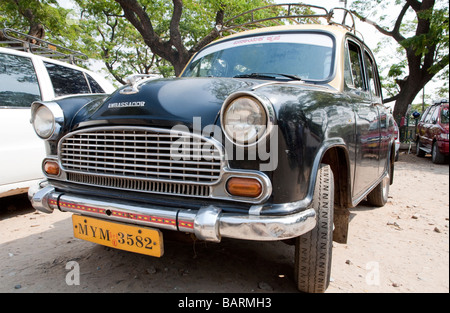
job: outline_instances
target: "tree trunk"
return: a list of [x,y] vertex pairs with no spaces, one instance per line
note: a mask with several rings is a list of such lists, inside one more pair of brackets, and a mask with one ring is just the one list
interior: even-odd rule
[[[449,61],[448,53],[439,55],[438,50],[445,46],[442,39],[446,34],[444,26],[440,32],[436,34],[437,25],[432,29],[432,23],[433,19],[428,12],[433,12],[436,0],[425,0],[421,1],[413,0],[406,0],[392,30],[390,31],[382,27],[375,22],[368,19],[353,11],[359,19],[372,25],[384,35],[391,37],[399,43],[406,51],[409,72],[407,78],[403,79],[397,79],[396,81],[401,91],[395,96],[385,100],[385,104],[396,100],[393,113],[395,120],[399,121],[407,112],[409,106],[414,100],[417,95],[424,87],[436,74],[447,66]],[[405,15],[410,8],[416,12],[417,23],[415,35],[406,39],[401,33],[403,22]],[[447,19],[441,21],[448,31],[448,12]]]
[[32,22],[29,30],[28,35],[41,39],[43,39],[45,35],[45,30],[42,24],[38,23]]
[[395,103],[393,114],[395,120],[399,123],[402,117],[406,115],[409,106],[414,100],[419,91],[424,87],[421,87],[412,80],[408,79],[405,84],[400,93],[398,98]]
[[177,76],[178,77],[181,73],[186,65],[189,61],[192,56],[191,54],[187,53],[187,54],[181,57],[178,56],[178,54],[172,59],[171,64],[172,64],[174,68],[175,76]]
[[[165,59],[173,65],[176,76],[179,76],[190,59],[196,52],[216,38],[219,34],[218,30],[214,28],[212,31],[189,50],[185,46],[179,29],[179,25],[183,9],[183,2],[180,0],[172,0],[173,6],[173,13],[170,24],[169,30],[170,36],[169,40],[165,41],[156,33],[153,27],[152,22],[146,12],[146,8],[141,6],[137,0],[115,0],[122,8],[124,13],[124,17],[137,29],[152,52],[160,57]],[[219,10],[216,14],[216,25],[223,25],[224,10]]]

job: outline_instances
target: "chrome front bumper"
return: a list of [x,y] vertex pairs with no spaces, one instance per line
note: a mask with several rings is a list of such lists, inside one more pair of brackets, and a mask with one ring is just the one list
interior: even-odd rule
[[294,214],[278,216],[263,216],[259,215],[230,213],[222,212],[221,208],[212,205],[203,207],[198,210],[165,207],[152,205],[91,197],[59,192],[50,185],[42,186],[38,185],[30,188],[28,194],[30,200],[34,208],[45,213],[52,213],[54,209],[111,220],[146,226],[185,232],[194,233],[198,239],[207,241],[220,242],[222,237],[250,240],[267,241],[287,239],[299,236],[313,229],[316,225],[316,211],[310,208]]

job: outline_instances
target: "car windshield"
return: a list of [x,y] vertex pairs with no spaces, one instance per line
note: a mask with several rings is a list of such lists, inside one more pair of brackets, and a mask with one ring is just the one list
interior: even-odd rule
[[441,113],[441,123],[444,124],[449,124],[449,109],[447,106],[446,108],[442,108]]
[[294,34],[280,34],[238,38],[212,45],[199,52],[186,68],[182,76],[187,77],[248,77],[268,79],[300,79],[310,81],[327,81],[333,73],[334,53],[334,40],[329,36],[324,34],[306,33],[296,33]]

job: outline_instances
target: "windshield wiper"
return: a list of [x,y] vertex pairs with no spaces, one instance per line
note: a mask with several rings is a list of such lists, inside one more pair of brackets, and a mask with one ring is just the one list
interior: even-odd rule
[[252,73],[250,74],[243,74],[234,76],[234,78],[259,78],[272,79],[276,79],[276,76],[280,76],[285,77],[294,80],[302,81],[300,80],[303,80],[299,77],[295,75],[279,73]]

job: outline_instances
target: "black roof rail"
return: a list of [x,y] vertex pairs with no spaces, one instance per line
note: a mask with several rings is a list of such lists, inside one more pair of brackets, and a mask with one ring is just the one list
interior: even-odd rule
[[[362,37],[362,34],[356,30],[356,25],[354,16],[350,11],[344,8],[334,8],[329,11],[323,7],[312,5],[297,3],[286,3],[284,4],[273,4],[257,8],[244,12],[225,21],[223,25],[218,25],[217,28],[220,33],[234,33],[255,28],[260,28],[279,25],[300,24],[322,24],[320,20],[324,20],[329,25],[337,25],[343,27],[355,35]],[[343,17],[341,22],[335,21],[335,11],[343,10]],[[301,10],[304,8],[309,8],[311,13],[306,14]],[[350,16],[350,21],[347,20]]]
[[13,29],[5,28],[0,30],[5,40],[0,41],[0,46],[4,45],[8,48],[20,51],[23,51],[35,54],[41,56],[67,62],[72,64],[76,64],[76,62],[83,62],[87,60],[88,56],[82,53],[47,41],[33,36],[28,35]]

